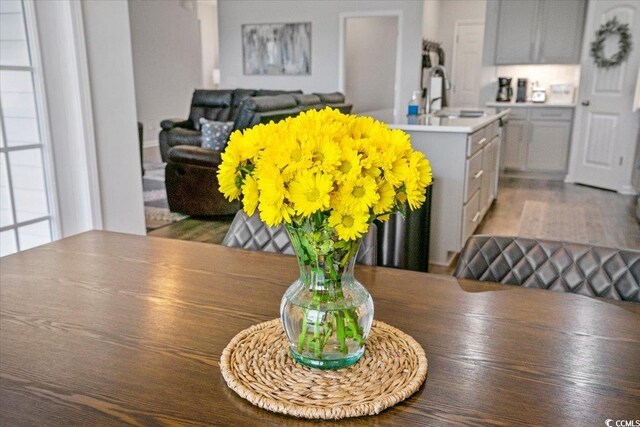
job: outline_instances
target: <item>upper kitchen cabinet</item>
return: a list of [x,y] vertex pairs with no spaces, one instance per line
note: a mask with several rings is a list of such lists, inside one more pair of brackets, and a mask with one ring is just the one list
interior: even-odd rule
[[586,0],[527,0],[521,1],[501,0],[499,7],[498,30],[496,45],[496,56],[495,61],[497,65],[514,64],[575,64],[579,63],[586,5]]
[[496,49],[496,64],[500,65],[505,64],[526,64],[531,63],[534,56],[535,45],[537,30],[537,22],[538,6],[539,0],[529,0],[517,1],[501,0],[499,7],[498,30]]

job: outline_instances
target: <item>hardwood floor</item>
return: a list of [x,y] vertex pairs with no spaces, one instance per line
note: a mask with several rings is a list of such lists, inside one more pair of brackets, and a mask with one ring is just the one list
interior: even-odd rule
[[514,178],[501,178],[499,185],[498,197],[475,234],[515,235],[548,239],[572,241],[612,247],[640,249],[640,226],[634,215],[635,203],[635,196],[625,196],[609,191],[573,184],[567,184],[557,181]]
[[216,219],[204,219],[188,218],[180,221],[154,230],[148,233],[149,236],[168,238],[206,243],[219,244],[223,241],[225,235],[234,217],[232,216]]
[[[589,243],[597,245],[623,248],[640,249],[640,226],[634,215],[635,196],[623,196],[613,192],[555,181],[517,178],[504,178],[500,180],[498,197],[475,233],[477,234],[514,235]],[[218,244],[222,241],[233,218],[209,220],[189,218],[153,231],[148,234],[153,236]],[[451,275],[455,266],[444,267],[431,265],[429,271],[433,273]]]

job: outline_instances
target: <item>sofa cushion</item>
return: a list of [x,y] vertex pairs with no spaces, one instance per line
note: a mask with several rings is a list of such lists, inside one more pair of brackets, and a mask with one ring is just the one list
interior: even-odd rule
[[294,100],[295,98],[298,104],[298,110],[305,111],[313,109],[317,110],[321,110],[325,108],[325,104],[322,103],[320,99],[317,95],[307,94],[293,94]]
[[230,120],[233,90],[194,90],[189,118],[192,123],[194,128],[200,130],[200,124],[199,119],[203,117],[210,120],[219,121],[226,121]]
[[178,127],[173,128],[173,129],[166,131],[170,136],[168,143],[169,146],[184,145],[191,145],[200,146],[202,137],[201,132],[196,130]]
[[251,127],[259,123],[267,123],[272,120],[277,121],[283,118],[298,114],[300,111],[297,107],[297,103],[291,94],[282,94],[282,95],[258,97],[250,97],[243,101],[234,125],[234,130],[239,130]]
[[161,121],[160,125],[163,130],[169,130],[175,127],[192,128],[192,123],[187,119],[188,120],[176,118],[174,119],[166,119]]
[[168,159],[169,163],[194,165],[206,167],[216,167],[220,165],[222,161],[221,156],[221,152],[205,149],[200,147],[188,146],[177,146],[170,149],[168,153]]
[[241,103],[247,98],[251,96],[255,96],[257,90],[251,89],[235,89],[233,92],[231,108],[229,119],[231,121],[235,121],[240,108]]
[[257,97],[266,96],[272,96],[286,94],[303,94],[302,90],[279,90],[263,89],[259,89],[254,96],[259,96]]
[[333,92],[335,93],[314,93],[314,95],[318,96],[323,103],[328,104],[341,104],[345,102],[345,97],[342,93],[338,92]]
[[202,137],[202,143],[200,147],[211,150],[223,151],[229,139],[229,136],[233,129],[234,122],[232,121],[227,122],[211,121],[204,118],[200,118]]

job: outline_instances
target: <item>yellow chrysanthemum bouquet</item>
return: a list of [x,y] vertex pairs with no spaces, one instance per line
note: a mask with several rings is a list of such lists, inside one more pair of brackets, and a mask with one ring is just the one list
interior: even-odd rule
[[[220,190],[230,200],[241,199],[245,212],[251,217],[257,210],[263,222],[270,226],[284,224],[290,236],[301,266],[301,283],[316,290],[308,297],[320,304],[329,302],[341,295],[345,273],[353,263],[361,238],[375,219],[385,221],[393,212],[404,212],[407,204],[413,210],[425,201],[425,190],[432,180],[431,167],[423,154],[412,149],[408,135],[403,131],[390,129],[384,124],[371,118],[343,114],[327,107],[320,111],[311,110],[275,123],[263,124],[232,134],[218,171]],[[342,352],[349,352],[349,342],[362,345],[370,324],[362,325],[355,311],[346,311],[331,320],[331,328],[324,323],[314,325],[313,332],[309,334],[306,315],[292,347],[292,354],[321,360],[328,343],[335,341]]]
[[425,189],[431,183],[432,175],[429,163],[422,153],[412,149],[408,135],[400,130],[392,130],[382,123],[369,118],[343,114],[336,110],[327,108],[321,111],[311,110],[276,123],[262,124],[241,132],[234,132],[224,153],[218,175],[221,192],[230,200],[241,199],[246,213],[251,217],[257,209],[263,222],[271,226],[296,223],[318,215],[333,228],[338,238],[345,241],[357,239],[367,232],[369,225],[374,219],[385,220],[393,212],[402,211],[406,201],[413,210],[425,201]]

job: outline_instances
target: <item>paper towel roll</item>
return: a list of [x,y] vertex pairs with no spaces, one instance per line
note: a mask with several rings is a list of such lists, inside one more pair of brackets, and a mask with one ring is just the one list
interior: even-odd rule
[[441,100],[443,83],[442,85],[442,77],[434,76],[431,79],[429,88],[431,89],[431,94],[429,95],[429,99],[434,100],[432,99],[441,98],[431,104],[431,111],[440,110],[442,105]]

